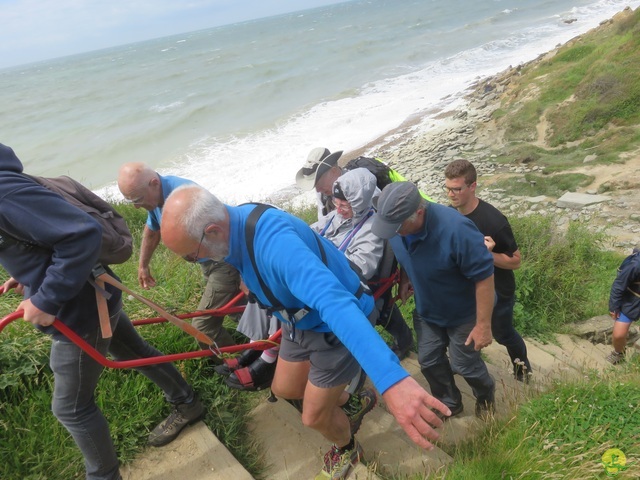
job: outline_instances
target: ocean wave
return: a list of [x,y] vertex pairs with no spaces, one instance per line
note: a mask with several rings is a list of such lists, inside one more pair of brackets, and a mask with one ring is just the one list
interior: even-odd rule
[[184,105],[184,101],[176,101],[171,103],[163,105],[156,104],[148,108],[150,112],[159,113],[163,113],[172,111],[178,109]]

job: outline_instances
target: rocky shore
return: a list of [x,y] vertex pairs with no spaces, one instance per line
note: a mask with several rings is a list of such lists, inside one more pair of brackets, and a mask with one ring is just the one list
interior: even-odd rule
[[[448,203],[442,188],[444,181],[443,171],[448,163],[457,158],[465,158],[476,166],[479,176],[479,196],[493,204],[508,216],[553,215],[559,228],[564,228],[572,221],[582,222],[594,231],[605,232],[611,239],[610,246],[626,255],[637,244],[640,231],[640,182],[640,151],[627,155],[624,163],[609,165],[598,164],[588,157],[580,167],[572,169],[571,173],[582,173],[593,176],[595,180],[589,185],[577,191],[580,201],[575,202],[547,196],[524,197],[507,195],[503,189],[491,187],[497,180],[512,177],[524,182],[526,173],[544,174],[542,167],[521,163],[515,159],[509,163],[498,163],[495,159],[505,143],[503,134],[492,119],[492,113],[499,107],[503,95],[507,94],[511,82],[519,73],[521,67],[512,67],[489,78],[478,81],[466,94],[464,102],[453,110],[441,112],[431,118],[431,125],[425,125],[415,120],[360,150],[349,154],[344,161],[361,154],[379,156],[440,203]],[[599,186],[606,182],[619,182],[623,177],[628,188],[615,188],[597,196]],[[555,54],[555,50],[532,60],[534,64]]]

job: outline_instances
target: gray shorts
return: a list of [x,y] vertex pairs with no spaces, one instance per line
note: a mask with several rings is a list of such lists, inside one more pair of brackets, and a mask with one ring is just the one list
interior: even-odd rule
[[291,325],[282,321],[282,338],[279,356],[286,361],[293,362],[310,361],[309,381],[318,388],[330,388],[348,384],[360,372],[360,365],[348,350],[332,332],[319,332],[296,329],[294,340],[290,338]]

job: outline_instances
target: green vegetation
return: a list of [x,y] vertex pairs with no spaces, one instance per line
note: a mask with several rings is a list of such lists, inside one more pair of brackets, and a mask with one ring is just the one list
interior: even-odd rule
[[566,324],[580,321],[607,312],[609,290],[621,259],[621,255],[602,250],[607,239],[603,234],[594,234],[578,223],[571,223],[566,234],[560,235],[554,230],[552,217],[534,216],[512,220],[512,227],[524,259],[522,267],[516,271],[517,299],[514,311],[514,319],[517,330],[527,335],[546,335],[550,333],[563,331]]
[[531,173],[526,173],[524,177],[516,178],[513,177],[498,181],[491,187],[496,188],[504,189],[508,195],[523,196],[537,196],[541,195],[555,197],[559,197],[566,192],[571,192],[576,191],[578,187],[584,187],[589,185],[593,182],[594,178],[585,174],[573,173],[559,174],[551,176],[545,175],[538,175]]
[[544,394],[520,406],[513,417],[504,421],[497,421],[470,442],[460,445],[452,454],[456,460],[452,465],[432,477],[436,479],[459,480],[491,479],[506,478],[515,480],[607,478],[601,460],[603,453],[610,448],[619,448],[626,454],[628,471],[619,472],[615,478],[624,479],[637,478],[638,460],[640,455],[640,363],[636,355],[635,361],[616,369],[616,375],[608,378],[603,378],[593,375],[583,382],[559,384]]
[[[624,18],[601,27],[568,43],[559,49],[555,55],[526,65],[514,76],[500,108],[493,114],[497,124],[503,128],[508,146],[500,151],[499,160],[510,162],[533,158],[522,154],[523,150],[535,148],[534,160],[541,166],[557,169],[576,167],[587,155],[595,154],[599,163],[619,162],[619,153],[632,151],[640,146],[637,125],[640,121],[640,51],[638,47],[640,34],[640,9]],[[544,118],[544,138],[539,138],[538,126]]]
[[[516,321],[520,330],[531,335],[550,337],[568,322],[578,321],[606,311],[608,290],[621,257],[601,250],[605,237],[592,235],[579,224],[572,225],[566,235],[559,235],[550,219],[535,216],[512,220],[514,231],[526,262],[518,272]],[[83,470],[81,457],[68,434],[50,414],[51,376],[48,366],[49,339],[24,322],[16,321],[0,334],[0,408],[3,414],[0,420],[0,478],[38,479],[43,478],[59,479],[76,478]],[[125,462],[134,458],[144,445],[150,429],[169,412],[158,389],[141,375],[131,371],[105,370],[98,388],[98,401],[109,421],[120,458]],[[228,389],[219,376],[213,374],[205,359],[178,362],[178,367],[209,407],[206,423],[244,465],[256,476],[261,470],[258,453],[246,434],[246,417],[257,397]],[[197,267],[182,261],[160,246],[151,265],[159,285],[144,294],[175,313],[191,311],[198,302],[202,285],[200,272]],[[142,335],[161,350],[170,353],[196,349],[194,341],[171,324],[140,326]],[[144,214],[128,206],[119,206],[139,243]],[[137,286],[137,257],[116,269],[124,284]],[[133,319],[156,315],[137,300],[125,300],[125,309]],[[19,300],[14,293],[0,297],[0,316],[12,312]],[[519,432],[536,427],[536,422],[527,417],[520,420]],[[411,319],[412,301],[402,308],[406,318]],[[313,217],[313,209],[297,212],[305,218]],[[493,430],[486,435],[501,437],[502,433]],[[228,320],[227,327],[234,331],[234,323]],[[595,420],[591,422],[594,429],[601,428]]]

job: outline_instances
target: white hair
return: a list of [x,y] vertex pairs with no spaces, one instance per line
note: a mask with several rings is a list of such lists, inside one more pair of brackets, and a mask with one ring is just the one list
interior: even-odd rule
[[199,240],[205,227],[212,223],[220,223],[226,219],[226,208],[222,202],[209,191],[197,185],[186,184],[179,187],[174,190],[169,197],[176,192],[183,190],[194,190],[193,201],[183,213],[177,223],[179,227],[183,227],[187,234],[190,238]]

